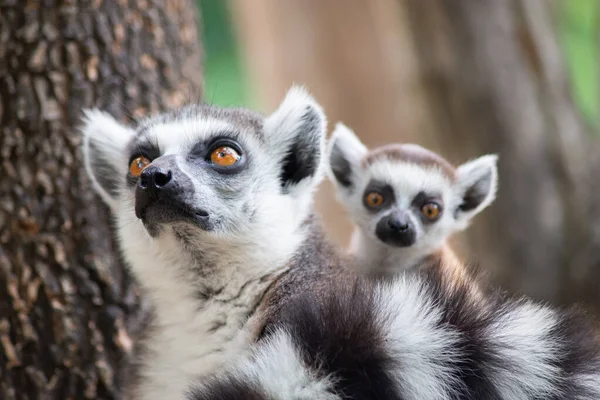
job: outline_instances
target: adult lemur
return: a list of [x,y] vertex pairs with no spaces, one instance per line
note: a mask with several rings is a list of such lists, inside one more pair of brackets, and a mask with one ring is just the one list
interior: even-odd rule
[[[360,259],[360,265],[366,274],[388,275],[427,264],[426,259],[444,257],[447,263],[461,265],[447,244],[447,240],[452,234],[465,228],[473,217],[491,204],[495,197],[497,185],[496,155],[487,155],[466,163],[456,168],[440,155],[414,144],[392,144],[369,150],[351,130],[342,124],[337,124],[328,147],[329,176],[335,187],[338,199],[343,204],[355,226],[350,248],[351,252]],[[454,268],[453,272],[460,273],[460,268]]]
[[[320,107],[303,89],[292,89],[277,110],[267,117],[242,109],[226,109],[203,105],[192,106],[141,121],[135,129],[126,127],[100,111],[88,111],[83,129],[85,164],[96,189],[114,212],[120,246],[128,263],[155,304],[155,317],[140,348],[139,366],[129,386],[130,398],[155,399],[183,398],[185,390],[195,399],[361,399],[469,399],[598,398],[600,394],[600,347],[587,321],[574,313],[564,313],[531,303],[491,298],[483,305],[464,295],[463,285],[452,284],[434,271],[427,276],[414,275],[389,283],[374,283],[353,277],[349,263],[324,237],[312,210],[313,190],[320,180],[324,153],[325,117]],[[201,377],[193,387],[189,382]]]

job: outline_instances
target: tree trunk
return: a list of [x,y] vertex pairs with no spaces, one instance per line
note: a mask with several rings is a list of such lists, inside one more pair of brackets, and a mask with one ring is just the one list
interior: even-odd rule
[[[495,204],[476,220],[459,242],[469,260],[480,260],[498,282],[510,290],[559,303],[583,300],[600,309],[600,202],[596,192],[600,161],[599,140],[589,132],[572,102],[554,22],[553,2],[542,0],[465,0],[458,2],[431,0],[376,1],[258,0],[249,4],[240,0],[232,2],[241,38],[263,100],[269,108],[292,82],[306,82],[323,103],[333,122],[342,118],[370,145],[404,140],[422,144],[458,163],[487,152],[500,154],[500,191]],[[322,192],[319,205],[334,236],[345,244],[349,233],[347,221],[340,222],[343,213],[329,191]]]
[[3,2],[0,7],[0,242],[0,399],[120,399],[126,362],[144,323],[148,308],[130,274],[119,259],[116,244],[113,240],[107,211],[92,191],[81,163],[80,138],[77,128],[82,108],[96,106],[124,119],[177,106],[190,97],[200,95],[202,80],[194,2],[186,0],[159,1],[82,1]]

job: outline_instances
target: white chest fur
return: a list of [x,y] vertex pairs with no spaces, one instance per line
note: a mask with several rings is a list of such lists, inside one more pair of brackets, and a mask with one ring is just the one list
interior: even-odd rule
[[[240,306],[244,300],[241,296],[238,302],[227,302],[212,298],[202,303],[198,301],[194,302],[181,293],[174,293],[169,302],[157,306],[157,322],[154,331],[147,342],[147,354],[140,372],[142,377],[140,389],[141,399],[171,399],[184,398],[184,392],[192,380],[214,371],[233,357],[241,354],[248,348],[251,333],[247,318],[249,306]],[[245,300],[250,304],[250,299]]]
[[183,399],[191,381],[214,371],[228,361],[244,352],[252,339],[252,323],[249,319],[268,287],[282,269],[275,267],[286,263],[275,260],[263,260],[259,263],[251,258],[240,260],[229,258],[222,252],[223,256],[210,260],[190,256],[171,235],[153,241],[143,232],[138,232],[137,240],[129,240],[123,251],[136,276],[145,288],[152,301],[155,311],[154,325],[146,337],[141,362],[139,387],[134,390],[137,398],[145,400]]

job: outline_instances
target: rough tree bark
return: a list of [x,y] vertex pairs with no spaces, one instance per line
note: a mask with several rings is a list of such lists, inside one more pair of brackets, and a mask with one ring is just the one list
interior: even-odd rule
[[0,399],[119,399],[124,366],[143,323],[146,308],[135,283],[119,259],[116,245],[111,239],[107,210],[92,192],[81,163],[77,128],[82,108],[97,106],[125,120],[150,112],[180,105],[184,101],[201,94],[202,77],[194,1],[189,0],[159,1],[73,1],[32,2],[0,1],[0,349]]
[[[458,2],[431,0],[408,0],[342,1],[258,0],[250,4],[237,0],[232,7],[253,76],[265,104],[270,107],[292,81],[307,83],[323,103],[329,115],[347,122],[370,144],[394,141],[415,141],[442,153],[455,163],[491,151],[500,154],[500,193],[494,206],[477,219],[458,244],[466,245],[469,259],[482,260],[498,282],[508,289],[558,303],[583,300],[600,310],[600,201],[597,191],[600,140],[589,132],[572,102],[554,22],[553,2],[542,0],[465,0]],[[348,223],[340,222],[341,212],[328,190],[321,194],[320,207],[334,236],[344,243],[349,236]]]

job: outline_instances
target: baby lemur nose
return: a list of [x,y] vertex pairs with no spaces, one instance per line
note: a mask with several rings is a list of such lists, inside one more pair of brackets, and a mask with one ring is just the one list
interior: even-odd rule
[[145,191],[152,195],[157,195],[160,190],[164,188],[172,182],[172,174],[170,170],[164,170],[158,167],[150,166],[143,170],[140,176],[139,183],[140,188]]
[[413,245],[416,240],[416,232],[415,227],[411,221],[409,215],[405,212],[399,211],[395,211],[381,218],[376,226],[375,233],[379,240],[387,244],[398,247],[405,247]]
[[406,217],[397,218],[392,216],[389,220],[388,218],[387,224],[389,228],[395,231],[402,232],[406,231],[409,229],[409,225],[408,221]]

